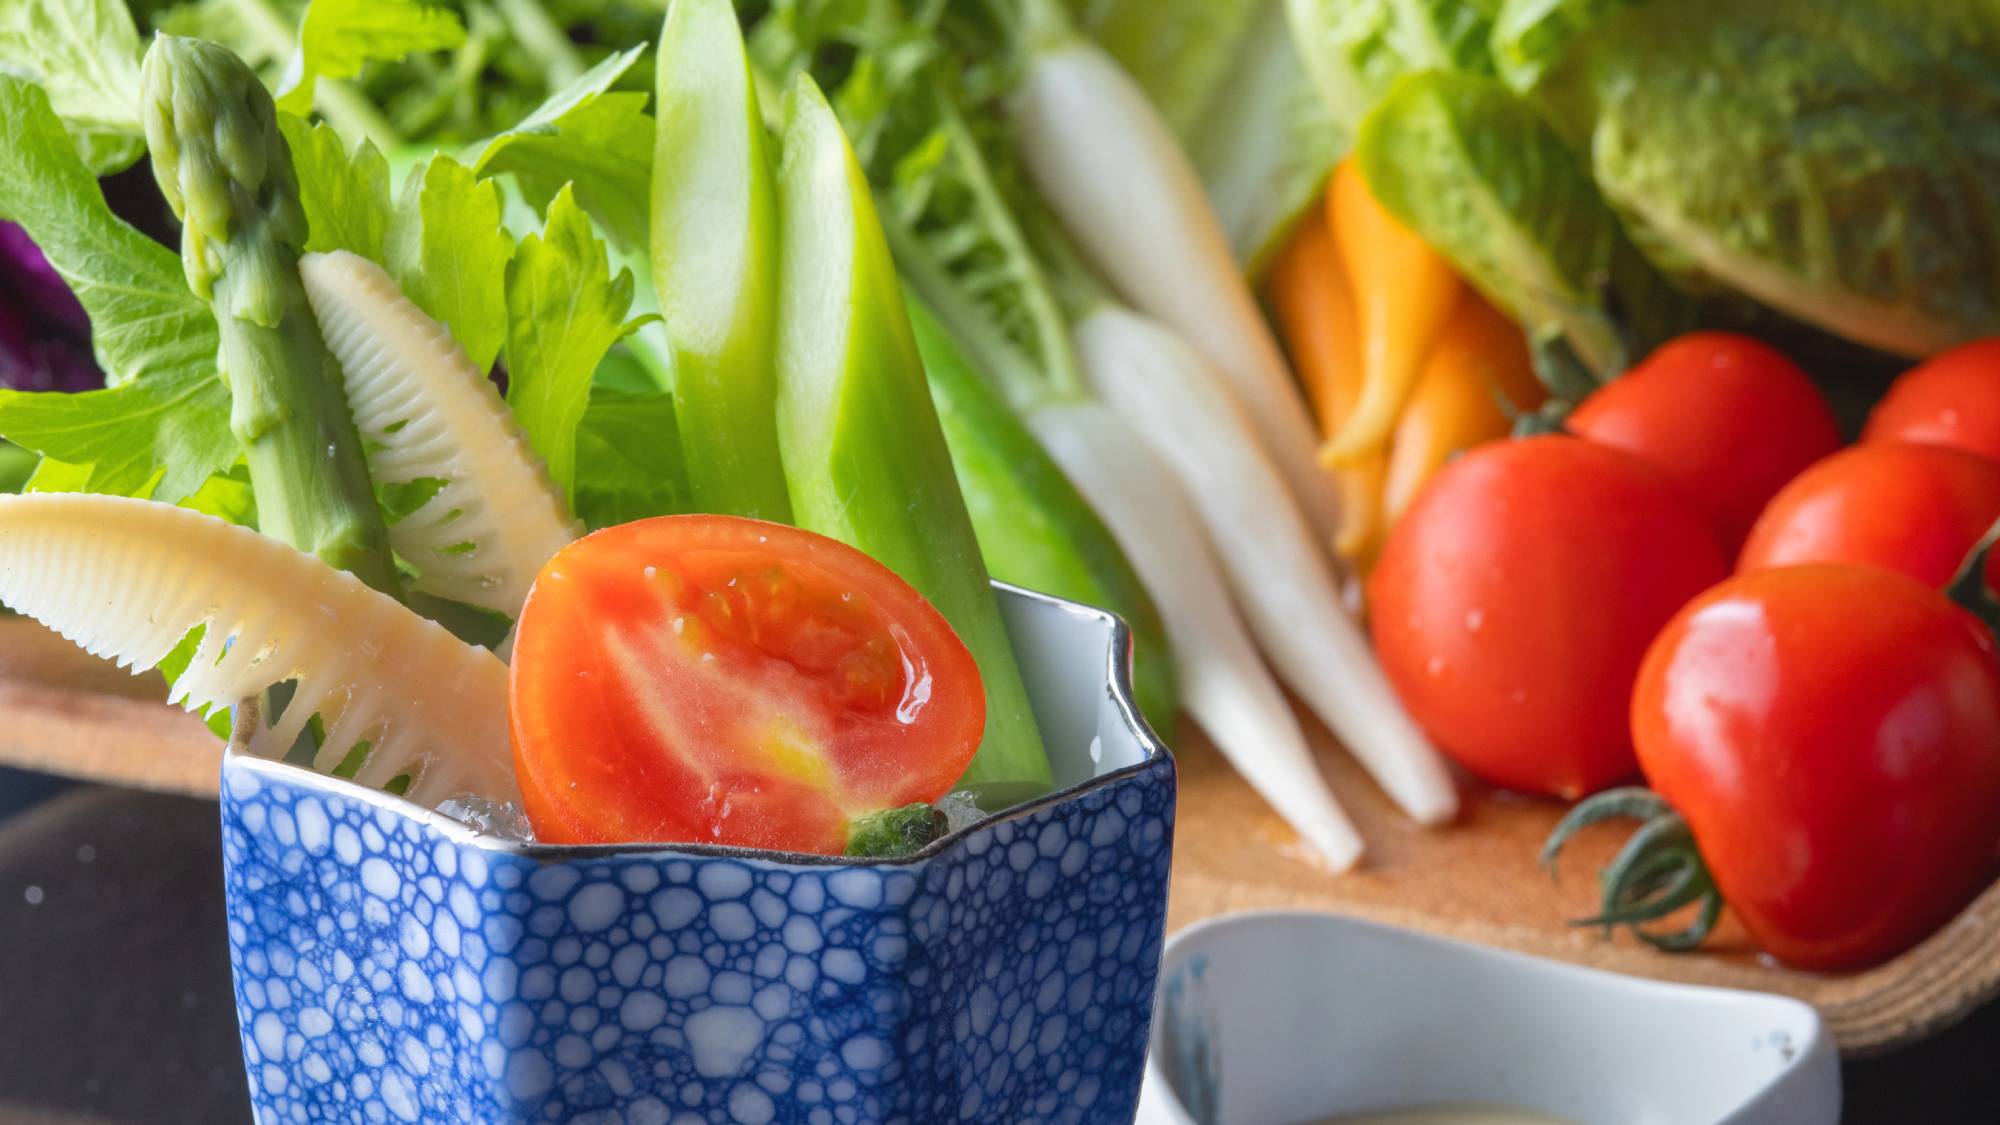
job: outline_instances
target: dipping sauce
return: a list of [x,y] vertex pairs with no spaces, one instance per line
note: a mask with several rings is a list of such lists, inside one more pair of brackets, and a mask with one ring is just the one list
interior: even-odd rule
[[1337,1115],[1301,1125],[1575,1125],[1569,1121],[1544,1113],[1488,1103],[1458,1103]]

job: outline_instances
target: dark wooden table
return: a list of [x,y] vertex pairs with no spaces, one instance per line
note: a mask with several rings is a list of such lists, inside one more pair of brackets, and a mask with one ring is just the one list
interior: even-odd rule
[[[219,836],[213,802],[53,781],[37,775],[0,769],[0,1121],[28,1125],[106,1125],[141,1122],[221,1124],[249,1120],[229,976],[220,881]],[[1847,1122],[1941,1125],[2000,1122],[2000,1006],[1996,1004],[1921,1047],[1846,1066]]]

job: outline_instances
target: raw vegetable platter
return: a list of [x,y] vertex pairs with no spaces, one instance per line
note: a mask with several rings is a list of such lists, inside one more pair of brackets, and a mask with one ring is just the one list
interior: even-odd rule
[[177,725],[58,658],[35,625],[5,623],[34,669],[1,699],[51,768],[182,785],[236,710],[262,718],[244,750],[383,793],[383,807],[554,844],[724,847],[865,863],[923,862],[993,817],[1061,802],[1036,710],[989,578],[1115,613],[1129,626],[1133,706],[1109,683],[1114,718],[1169,730],[1185,770],[1172,919],[1258,904],[1323,904],[1634,972],[1788,991],[1817,1002],[1855,1050],[1922,1035],[1986,996],[2000,972],[1987,940],[2000,828],[2000,202],[1990,120],[2000,109],[2000,19],[1981,3],[1435,2],[1070,3],[1030,0],[637,4],[29,0],[0,12],[0,346],[0,604],[169,690],[196,718]]

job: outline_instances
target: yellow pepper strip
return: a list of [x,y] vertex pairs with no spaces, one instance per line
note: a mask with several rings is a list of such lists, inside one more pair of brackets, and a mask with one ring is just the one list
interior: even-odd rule
[[1508,435],[1515,414],[1535,409],[1546,396],[1534,373],[1525,337],[1517,325],[1474,292],[1467,292],[1431,346],[1415,388],[1396,426],[1382,495],[1388,523],[1394,524],[1424,484],[1452,456],[1481,443]]
[[[1353,298],[1345,267],[1330,222],[1330,206],[1312,208],[1267,272],[1268,295],[1295,370],[1303,383],[1323,438],[1332,435],[1359,398],[1362,372]],[[1342,558],[1357,559],[1378,538],[1384,454],[1380,449],[1352,464],[1332,467],[1341,512],[1334,548]]]
[[1335,170],[1327,200],[1329,220],[1353,296],[1362,373],[1359,397],[1320,451],[1321,460],[1330,467],[1350,463],[1385,449],[1403,405],[1416,382],[1433,339],[1447,321],[1465,288],[1449,262],[1388,213],[1372,195],[1355,164],[1349,160]]

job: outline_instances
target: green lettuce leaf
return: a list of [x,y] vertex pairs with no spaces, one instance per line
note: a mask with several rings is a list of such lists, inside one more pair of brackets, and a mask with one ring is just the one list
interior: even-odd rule
[[400,59],[414,52],[455,49],[465,43],[465,30],[455,12],[415,0],[311,0],[299,25],[297,46],[278,83],[278,105],[290,113],[303,115],[312,109],[316,80],[321,77],[336,79],[356,77],[370,61]]
[[1537,96],[1588,141],[1596,179],[1606,197],[1625,214],[1642,249],[1679,277],[1731,289],[1860,344],[1906,355],[1928,354],[1967,339],[2000,332],[2000,7],[1980,0],[1763,0],[1689,0],[1623,7],[1576,36]]
[[[217,370],[218,337],[213,317],[184,281],[180,258],[113,215],[40,86],[0,74],[0,217],[22,224],[77,295],[92,320],[95,353],[112,387],[83,394],[0,392],[0,436],[68,466],[78,488],[178,501],[235,463],[241,452],[229,428],[229,396]],[[74,477],[80,466],[90,466],[87,476]]]
[[389,173],[386,159],[364,138],[350,148],[328,124],[311,125],[299,117],[281,112],[277,120],[290,148],[308,223],[307,252],[346,250],[378,262],[382,260],[389,221]]
[[490,369],[508,334],[506,267],[514,248],[501,223],[502,203],[497,186],[449,156],[437,154],[409,174],[397,207],[384,233],[382,262],[404,294],[430,316],[446,324],[478,369]]
[[471,167],[481,175],[513,174],[531,205],[545,209],[564,185],[572,185],[577,201],[625,246],[645,246],[654,139],[654,124],[646,112],[646,93],[611,90],[612,85],[629,70],[645,48],[641,46],[610,56],[551,97],[514,127],[476,146]]
[[0,72],[40,82],[91,171],[102,174],[129,166],[145,149],[139,107],[139,69],[141,49],[137,30],[124,0],[11,0],[0,4]]
[[1501,0],[1285,0],[1293,31],[1311,77],[1336,119],[1353,129],[1400,75],[1430,69],[1491,73],[1493,64],[1486,43]]
[[1552,68],[1564,57],[1572,42],[1618,11],[1647,0],[1504,0],[1493,26],[1489,43],[1496,72],[1515,91],[1525,93],[1535,90]]
[[555,481],[572,500],[576,499],[576,433],[591,396],[592,377],[611,346],[637,326],[626,319],[633,295],[633,275],[621,269],[614,277],[604,243],[595,237],[591,222],[566,187],[554,197],[543,231],[525,237],[508,268],[506,291],[508,322],[506,356],[509,379],[508,404]]
[[1597,379],[1612,377],[1664,338],[1691,325],[1692,303],[1665,283],[1628,240],[1616,216],[1599,196],[1581,160],[1532,109],[1493,78],[1433,70],[1400,79],[1362,125],[1354,154],[1371,189],[1386,208],[1447,257],[1471,282],[1545,344],[1559,338]]
[[575,511],[588,527],[596,529],[650,517],[695,510],[679,441],[672,396],[668,393],[623,391],[600,385],[592,389],[588,405],[575,432]]

